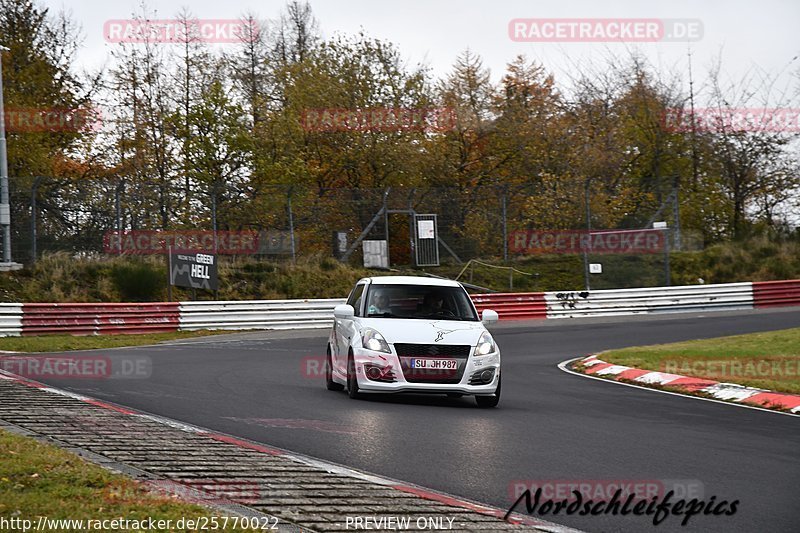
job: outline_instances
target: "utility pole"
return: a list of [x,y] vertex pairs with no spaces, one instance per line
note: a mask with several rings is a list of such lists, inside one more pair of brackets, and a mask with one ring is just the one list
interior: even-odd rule
[[7,156],[5,129],[5,110],[3,96],[2,73],[2,53],[11,50],[8,48],[0,45],[0,224],[3,229],[3,258],[0,264],[0,270],[17,270],[22,268],[21,264],[12,262],[11,253],[11,219],[10,212]]

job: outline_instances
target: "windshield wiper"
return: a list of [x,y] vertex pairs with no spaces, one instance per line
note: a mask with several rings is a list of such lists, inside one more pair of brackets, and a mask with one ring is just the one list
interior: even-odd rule
[[390,312],[385,312],[383,313],[370,313],[366,316],[368,317],[372,317],[391,318],[405,318],[405,317],[398,315],[396,315]]

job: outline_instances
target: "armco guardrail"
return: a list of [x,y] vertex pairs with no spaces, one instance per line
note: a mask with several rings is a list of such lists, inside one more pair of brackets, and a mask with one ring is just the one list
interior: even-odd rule
[[543,319],[547,318],[547,308],[544,296],[544,293],[495,293],[489,294],[472,295],[472,299],[478,311],[481,312],[485,309],[491,309],[497,312],[501,319],[507,320],[512,319]]
[[695,312],[753,309],[753,290],[751,282],[726,284],[626,289],[611,290],[560,292],[545,292],[545,299],[547,303],[547,318],[567,318],[597,316],[613,316],[639,314]]
[[[181,330],[222,329],[230,330],[322,328],[331,325],[333,306],[344,303],[345,299],[306,299],[300,300],[207,301],[164,303],[132,303],[0,304],[0,336],[58,334],[82,335],[144,333]],[[490,308],[498,312],[501,320],[522,319],[544,319],[662,313],[721,311],[783,306],[800,306],[800,280],[610,290],[533,293],[503,293],[472,295],[473,300],[479,311]]]
[[174,331],[178,330],[179,318],[178,303],[165,303],[65,303],[61,304],[43,303],[22,304],[22,335],[50,335],[54,334],[71,335],[123,334],[152,333]]
[[754,306],[757,308],[763,308],[800,305],[800,280],[790,280],[786,281],[779,281],[757,282],[753,282],[753,290]]
[[309,299],[305,300],[281,300],[180,302],[180,330],[218,329],[240,330],[245,329],[290,329],[324,327],[330,327],[334,306],[345,303],[345,299]]
[[21,304],[11,303],[0,303],[0,336],[21,336],[22,330],[23,307]]

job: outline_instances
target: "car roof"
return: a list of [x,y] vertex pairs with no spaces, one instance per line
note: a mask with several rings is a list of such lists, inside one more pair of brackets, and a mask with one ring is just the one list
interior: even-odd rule
[[424,285],[425,286],[439,286],[458,287],[462,285],[459,282],[448,279],[433,278],[417,276],[376,276],[374,277],[364,278],[358,281],[360,282],[367,281],[371,283],[384,284]]

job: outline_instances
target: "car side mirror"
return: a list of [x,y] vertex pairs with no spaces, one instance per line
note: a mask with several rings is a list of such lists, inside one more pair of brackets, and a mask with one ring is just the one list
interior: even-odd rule
[[334,306],[334,317],[340,319],[353,319],[355,312],[353,306],[346,304]]
[[498,313],[493,310],[486,309],[483,310],[481,315],[482,319],[482,323],[485,325],[489,325],[493,324],[497,322],[499,318]]

